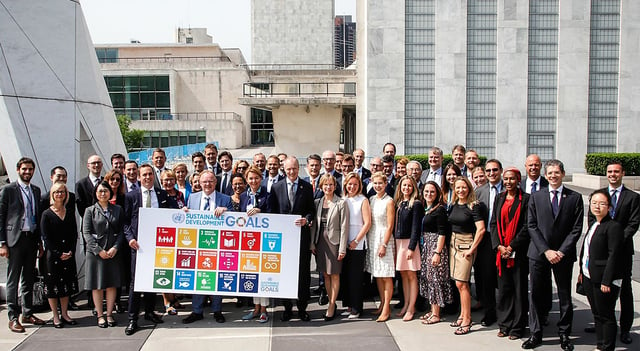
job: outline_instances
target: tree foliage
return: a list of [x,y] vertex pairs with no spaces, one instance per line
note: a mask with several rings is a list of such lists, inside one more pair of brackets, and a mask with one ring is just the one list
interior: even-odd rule
[[137,149],[141,148],[144,136],[144,130],[132,129],[130,128],[131,122],[131,118],[126,115],[117,115],[117,120],[125,146],[126,146],[127,152],[135,151]]

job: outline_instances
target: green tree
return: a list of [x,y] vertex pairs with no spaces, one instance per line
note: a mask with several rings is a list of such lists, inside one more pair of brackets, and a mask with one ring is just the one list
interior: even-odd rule
[[130,129],[131,119],[128,115],[117,115],[117,120],[125,146],[126,146],[127,152],[134,151],[137,149],[141,148],[144,135],[144,130]]

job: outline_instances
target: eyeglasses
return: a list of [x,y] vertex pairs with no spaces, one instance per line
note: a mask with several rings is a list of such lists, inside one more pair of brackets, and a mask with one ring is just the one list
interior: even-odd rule
[[111,178],[110,181],[119,182],[121,181],[121,178]]
[[244,170],[248,168],[245,166],[239,166],[238,165],[237,170]]
[[54,191],[54,194],[58,195],[62,195],[66,194],[66,191],[64,190],[57,190],[59,191]]
[[609,203],[605,202],[591,202],[592,207],[593,206],[604,207],[608,207],[609,205]]
[[489,168],[485,169],[486,174],[487,173],[494,172],[498,172],[499,170],[499,168]]
[[96,191],[99,193],[109,193],[109,190],[105,189],[100,189]]

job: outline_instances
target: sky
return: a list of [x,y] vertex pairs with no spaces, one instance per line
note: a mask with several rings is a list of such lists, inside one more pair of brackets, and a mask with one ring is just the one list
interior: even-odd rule
[[[209,35],[213,36],[213,41],[219,44],[224,48],[240,48],[246,60],[251,62],[251,23],[250,0],[80,0],[81,5],[93,42],[99,44],[129,43],[132,39],[145,43],[176,43],[176,27],[207,28]],[[335,0],[335,15],[352,15],[355,21],[356,0]],[[314,0],[297,0],[301,1],[316,1]]]

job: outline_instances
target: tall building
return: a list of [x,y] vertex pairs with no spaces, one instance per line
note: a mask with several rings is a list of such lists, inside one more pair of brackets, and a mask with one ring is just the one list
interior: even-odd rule
[[348,15],[339,15],[335,17],[334,40],[334,48],[335,68],[345,68],[351,65],[356,58],[356,23],[352,21],[352,16]]

